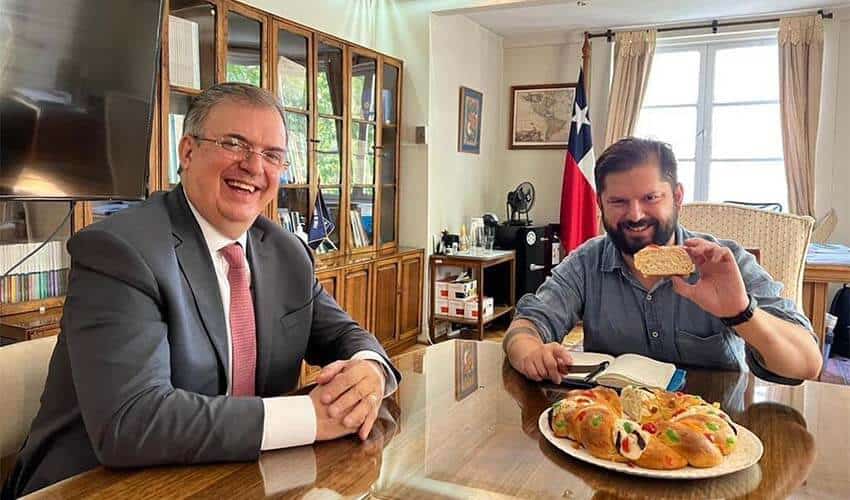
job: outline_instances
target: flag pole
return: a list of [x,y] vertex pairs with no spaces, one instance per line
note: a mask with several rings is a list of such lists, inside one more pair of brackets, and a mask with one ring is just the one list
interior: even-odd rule
[[590,32],[584,32],[584,42],[582,48],[582,66],[584,74],[584,81],[586,97],[589,105],[590,99],[590,87],[591,75],[590,70],[591,56],[592,52],[590,42]]

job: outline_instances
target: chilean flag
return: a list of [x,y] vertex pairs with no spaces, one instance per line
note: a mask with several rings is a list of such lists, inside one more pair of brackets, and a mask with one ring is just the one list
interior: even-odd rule
[[598,234],[596,197],[593,172],[595,165],[589,114],[584,84],[583,70],[581,71],[576,91],[574,108],[570,129],[568,146],[566,154],[561,197],[560,220],[560,228],[561,244],[567,254],[587,240]]

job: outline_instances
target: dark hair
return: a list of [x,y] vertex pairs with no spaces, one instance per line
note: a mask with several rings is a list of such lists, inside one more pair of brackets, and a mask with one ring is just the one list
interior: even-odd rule
[[677,177],[677,162],[674,154],[669,144],[656,140],[633,137],[626,137],[610,145],[597,160],[594,172],[596,189],[597,194],[601,194],[604,189],[604,181],[609,174],[627,171],[651,161],[656,161],[660,168],[662,178],[668,182],[674,190],[678,182]]

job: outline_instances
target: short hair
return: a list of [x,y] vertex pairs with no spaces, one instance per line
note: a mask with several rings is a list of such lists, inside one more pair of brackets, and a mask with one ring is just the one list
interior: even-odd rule
[[678,183],[677,174],[677,161],[670,145],[662,141],[633,137],[626,137],[609,146],[597,160],[594,172],[596,191],[599,195],[604,191],[606,178],[609,174],[627,171],[651,161],[657,161],[662,177],[675,189]]
[[[285,110],[276,96],[267,90],[248,84],[237,82],[224,82],[212,86],[206,89],[192,100],[186,114],[183,125],[183,135],[198,136],[203,135],[203,127],[212,108],[217,105],[224,102],[233,102],[261,107],[273,108],[278,112],[286,129]],[[178,174],[182,173],[182,165],[178,169]]]

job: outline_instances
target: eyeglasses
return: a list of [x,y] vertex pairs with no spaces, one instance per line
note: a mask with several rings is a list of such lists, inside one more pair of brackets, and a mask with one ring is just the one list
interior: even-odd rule
[[228,157],[235,161],[249,160],[250,155],[255,154],[259,156],[264,161],[277,168],[284,168],[289,166],[289,162],[284,151],[273,150],[259,151],[255,151],[253,146],[235,137],[227,136],[216,139],[206,138],[195,135],[191,135],[195,140],[214,143],[227,153]]

